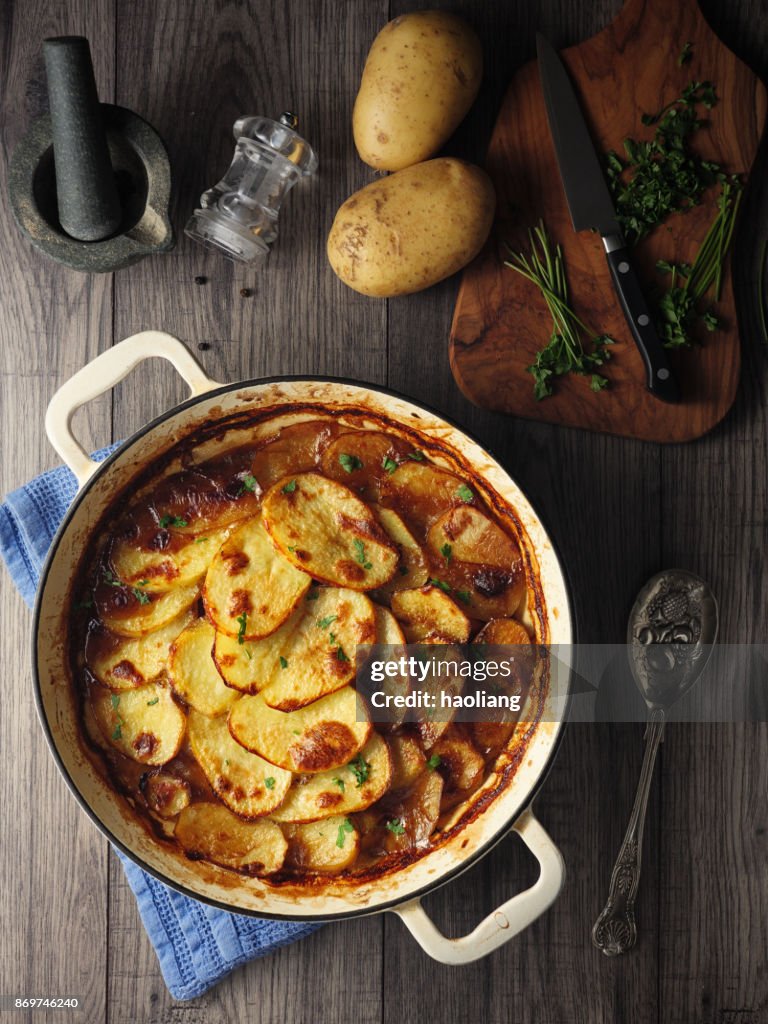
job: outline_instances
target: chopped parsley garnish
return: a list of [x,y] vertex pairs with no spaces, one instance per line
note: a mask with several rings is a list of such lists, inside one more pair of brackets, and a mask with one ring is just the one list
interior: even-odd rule
[[145,605],[150,603],[150,599],[148,595],[144,591],[140,589],[140,586],[130,588],[131,592],[141,605]]
[[440,549],[441,553],[447,562],[450,562],[452,555],[452,545],[446,542]]
[[344,780],[336,776],[332,781],[334,785],[338,786],[342,793],[346,792],[345,791],[345,784]]
[[250,649],[247,645],[243,645],[243,649],[249,661],[252,660],[252,653]]
[[200,538],[195,538],[194,543],[196,544],[205,543],[209,541],[211,539],[208,537],[198,537]]
[[355,560],[366,570],[370,570],[372,567],[372,563],[366,559],[365,548],[364,542],[358,538],[353,539],[353,546],[355,549]]
[[172,527],[181,528],[188,526],[188,521],[177,516],[169,515],[165,515],[160,519],[159,524],[160,528],[164,529],[170,526]]
[[356,781],[356,788],[361,788],[368,779],[371,767],[370,763],[364,760],[361,754],[358,754],[347,766],[354,776]]
[[112,735],[112,739],[117,740],[122,738],[122,721],[119,717],[118,720],[113,731]]
[[112,693],[110,698],[112,707],[115,711],[118,707],[120,702],[120,695]]
[[102,573],[104,582],[110,586],[120,588],[125,586],[124,582],[112,573],[111,571],[104,569]]
[[349,658],[340,644],[335,648],[335,652],[337,660],[341,662],[349,662]]
[[692,43],[688,40],[684,45],[678,57],[678,66],[682,66],[690,62],[692,55]]
[[464,503],[471,503],[474,499],[474,494],[470,487],[463,483],[456,489],[456,494]]
[[245,612],[235,618],[238,623],[238,629],[237,640],[240,645],[244,644],[245,640],[245,634],[247,626],[247,613]]
[[257,485],[257,480],[253,475],[249,473],[242,478],[242,484],[237,496],[239,497],[246,492],[255,493]]
[[338,616],[334,614],[317,619],[316,623],[319,629],[327,629],[333,622],[337,620]]
[[287,483],[281,488],[282,493],[289,494],[294,492],[297,485],[296,480],[292,480]]
[[336,842],[336,846],[341,849],[345,844],[346,834],[354,832],[354,828],[348,818],[345,818],[338,828],[338,832]]
[[398,465],[396,461],[387,456],[385,456],[382,462],[382,467],[388,475],[392,475],[396,470]]
[[228,767],[230,763],[230,760],[228,759],[224,759],[223,764]]
[[155,698],[149,701],[147,701],[146,706],[150,707],[155,705],[159,703],[159,697],[155,697]]
[[438,754],[434,754],[430,756],[427,762],[427,768],[432,771],[433,771],[439,767],[441,763],[441,758]]
[[438,588],[444,592],[444,593],[449,594],[452,589],[448,583],[442,580],[436,578],[432,578],[429,580],[429,584]]
[[388,831],[397,836],[403,835],[405,831],[405,827],[400,818],[393,818],[385,824]]
[[471,596],[469,590],[455,590],[455,596],[460,599],[463,603],[467,604],[471,604]]
[[425,456],[423,452],[419,450],[415,450],[407,454],[407,458],[414,461],[420,462],[425,460]]
[[274,777],[266,777],[264,780],[266,788],[271,791],[275,786],[275,781]]
[[363,468],[363,463],[360,458],[353,454],[341,453],[338,460],[343,469],[348,473],[351,473]]
[[280,665],[282,669],[286,669],[288,666],[288,661],[285,657],[281,655],[279,659]]

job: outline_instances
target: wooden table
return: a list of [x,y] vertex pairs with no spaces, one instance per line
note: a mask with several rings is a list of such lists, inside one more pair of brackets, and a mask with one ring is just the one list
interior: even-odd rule
[[[449,373],[445,348],[457,279],[412,297],[385,302],[360,297],[336,281],[324,258],[325,237],[338,204],[373,176],[354,154],[350,113],[365,54],[378,28],[397,13],[424,5],[382,1],[194,3],[183,0],[6,0],[0,7],[3,176],[10,153],[46,100],[40,41],[47,35],[81,32],[90,38],[101,97],[146,115],[168,143],[176,184],[173,220],[179,233],[199,193],[218,179],[232,157],[231,125],[240,114],[295,110],[320,155],[320,177],[292,192],[282,214],[280,238],[264,270],[236,268],[181,237],[174,251],[113,275],[85,277],[42,260],[16,231],[5,201],[0,216],[0,489],[4,492],[56,463],[43,431],[43,411],[57,386],[97,353],[138,330],[157,326],[189,341],[211,374],[223,381],[283,372],[336,374],[386,384],[434,405],[467,426],[498,454],[545,516],[569,570],[582,641],[620,642],[632,598],[641,583],[661,567],[687,567],[710,580],[721,601],[723,641],[764,642],[768,623],[766,580],[768,362],[759,340],[756,295],[758,251],[768,229],[764,158],[756,169],[736,248],[737,295],[743,328],[744,370],[736,407],[723,425],[694,445],[659,447],[502,418],[473,408],[461,397]],[[261,1022],[267,1024],[462,1022],[749,1024],[768,1020],[768,730],[766,726],[682,725],[670,729],[651,796],[637,948],[624,958],[606,960],[588,938],[625,825],[643,751],[640,725],[571,726],[538,804],[539,814],[564,853],[569,877],[560,900],[529,932],[469,969],[450,969],[427,960],[394,917],[381,916],[327,927],[309,939],[239,971],[203,998],[180,1005],[169,998],[120,867],[107,844],[78,810],[54,768],[35,717],[28,656],[30,616],[3,574],[0,613],[2,706],[0,992],[81,996],[86,1024]],[[483,38],[487,67],[482,95],[449,150],[481,160],[505,84],[515,67],[532,56],[537,27],[563,46],[603,27],[619,6],[618,0],[456,1]],[[459,881],[427,898],[427,906],[447,931],[458,935],[533,875],[532,863],[512,838]],[[166,365],[152,363],[79,415],[77,425],[86,445],[121,438],[184,397],[182,385]],[[706,15],[727,43],[768,78],[768,11],[763,0],[705,0]]]

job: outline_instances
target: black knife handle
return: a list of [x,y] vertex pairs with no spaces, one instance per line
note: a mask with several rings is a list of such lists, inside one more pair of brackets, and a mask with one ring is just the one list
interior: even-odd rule
[[668,360],[666,352],[655,328],[651,313],[644,298],[640,283],[630,259],[628,248],[623,245],[606,253],[614,284],[621,306],[646,369],[646,387],[658,399],[671,403],[680,401],[679,387]]

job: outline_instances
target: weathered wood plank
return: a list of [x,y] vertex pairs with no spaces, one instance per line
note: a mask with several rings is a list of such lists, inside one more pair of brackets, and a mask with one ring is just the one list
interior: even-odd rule
[[[4,573],[0,588],[0,668],[4,691],[4,712],[0,717],[0,748],[5,753],[0,792],[3,819],[0,866],[6,896],[0,907],[0,987],[6,995],[78,997],[84,1019],[96,1022],[106,1018],[106,972],[103,954],[107,938],[107,846],[71,799],[50,755],[35,715],[29,657],[31,618]],[[58,461],[42,430],[46,406],[56,387],[111,340],[111,283],[109,278],[89,278],[48,262],[29,245],[16,229],[7,199],[0,210],[0,272],[2,303],[0,322],[0,435],[3,439],[0,466],[0,493],[5,493]],[[97,78],[104,99],[111,100],[113,83],[114,23],[112,0],[76,0],[64,6],[32,0],[23,4],[4,3],[0,12],[0,92],[2,96],[0,164],[0,191],[6,196],[8,160],[32,119],[47,106],[41,46],[43,37],[80,31],[90,36]],[[110,401],[97,402],[75,421],[82,440],[90,446],[110,440]],[[8,1019],[41,1021],[50,1015],[25,1011],[8,1014]]]

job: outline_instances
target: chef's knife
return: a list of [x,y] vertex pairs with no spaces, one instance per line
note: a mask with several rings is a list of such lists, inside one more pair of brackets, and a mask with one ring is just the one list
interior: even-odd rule
[[647,389],[656,397],[667,402],[677,402],[680,397],[678,386],[669,364],[666,352],[656,330],[619,225],[614,205],[593,143],[570,78],[556,51],[542,35],[537,34],[538,63],[549,124],[574,230],[594,229],[601,235],[616,292],[633,337],[645,364]]

